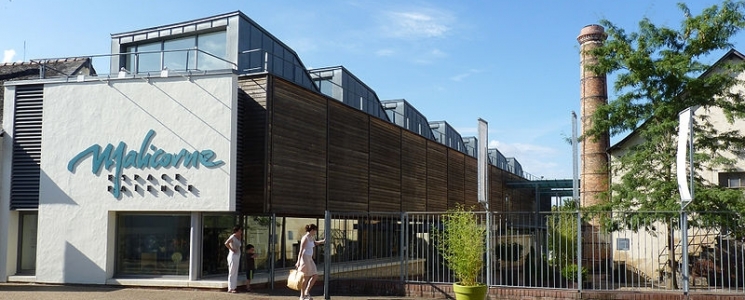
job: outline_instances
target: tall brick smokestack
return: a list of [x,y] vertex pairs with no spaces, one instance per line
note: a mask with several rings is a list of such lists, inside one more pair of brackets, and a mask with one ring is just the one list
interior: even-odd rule
[[580,200],[582,206],[589,206],[603,202],[599,194],[608,191],[609,186],[608,157],[606,152],[609,147],[609,134],[604,134],[596,138],[586,136],[587,130],[593,126],[592,116],[600,105],[607,104],[607,82],[605,74],[596,74],[586,68],[597,63],[597,58],[589,54],[590,50],[597,48],[602,45],[607,37],[602,26],[593,24],[582,28],[577,39],[580,45],[580,68],[581,76],[580,80],[581,86],[580,96],[581,100],[581,131],[584,138],[581,144],[581,151]]
[[[587,67],[597,64],[597,58],[588,52],[603,45],[606,38],[603,27],[599,25],[589,25],[582,28],[577,39],[580,45],[581,121],[583,139],[581,146],[580,202],[583,207],[601,203],[605,200],[600,194],[609,190],[609,164],[606,152],[609,146],[609,134],[606,133],[597,137],[588,137],[587,132],[593,125],[592,117],[599,107],[607,103],[607,82],[605,74],[597,74],[587,69]],[[610,244],[606,237],[600,233],[599,223],[598,219],[594,219],[582,225],[582,266],[588,268],[591,278],[609,273],[610,267]]]

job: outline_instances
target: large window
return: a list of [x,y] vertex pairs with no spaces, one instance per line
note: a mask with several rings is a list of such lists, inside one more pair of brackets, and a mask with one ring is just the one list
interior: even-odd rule
[[164,66],[171,70],[188,70],[196,68],[196,51],[181,51],[185,49],[193,49],[196,45],[196,40],[194,36],[183,38],[165,41],[163,43],[164,57],[163,55]]
[[267,271],[269,267],[269,235],[271,223],[271,217],[265,216],[209,215],[203,216],[202,277],[217,276],[224,276],[228,273],[227,262],[228,249],[223,244],[231,234],[233,226],[237,224],[243,224],[243,233],[241,263],[240,262],[239,272],[245,272],[246,260],[246,256],[245,252],[247,244],[253,244],[255,251],[255,265],[257,272]]
[[188,275],[189,270],[190,226],[190,215],[186,214],[161,215],[141,214],[119,214],[117,221],[117,240],[116,267],[117,275],[122,276],[134,275],[141,276]]
[[173,71],[231,69],[230,63],[225,61],[227,57],[226,34],[225,30],[217,32],[206,33],[174,39],[126,46],[125,53],[138,53],[127,55],[125,66],[128,71],[140,73],[158,72],[165,67]]
[[197,36],[197,46],[200,51],[198,54],[197,69],[202,70],[206,70],[225,69],[230,68],[224,60],[227,56],[226,37],[226,33],[223,31],[205,34],[201,34]]
[[202,275],[206,276],[218,274],[223,275],[228,274],[227,259],[228,251],[224,244],[227,239],[232,233],[232,227],[239,223],[239,218],[233,215],[209,215],[203,217],[203,241],[202,250],[203,254],[202,265]]

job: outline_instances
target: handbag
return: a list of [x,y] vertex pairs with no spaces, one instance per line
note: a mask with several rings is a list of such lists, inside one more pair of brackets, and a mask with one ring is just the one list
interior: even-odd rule
[[287,287],[294,290],[299,291],[301,287],[302,277],[303,279],[303,273],[298,270],[294,269],[292,271],[291,269],[287,280]]

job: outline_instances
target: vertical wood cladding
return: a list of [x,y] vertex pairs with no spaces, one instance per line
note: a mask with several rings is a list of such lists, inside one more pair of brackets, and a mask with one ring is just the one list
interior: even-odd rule
[[419,212],[426,211],[427,205],[427,140],[416,134],[407,130],[402,130],[401,161],[401,177],[402,211]]
[[488,175],[489,181],[489,200],[490,206],[489,206],[492,211],[506,211],[505,198],[507,194],[506,189],[507,189],[504,183],[505,174],[507,174],[507,172],[496,167],[490,166]]
[[478,209],[482,209],[482,207],[478,202],[478,172],[477,170],[478,166],[477,159],[469,156],[464,155],[464,159],[465,163],[464,168],[464,189],[465,205],[468,207],[474,206]]
[[255,78],[240,79],[238,83],[240,88],[238,92],[238,144],[237,148],[238,152],[237,162],[238,166],[237,191],[237,206],[242,213],[253,214],[261,213],[266,210],[264,192],[266,174],[265,170],[266,160],[267,87],[267,77],[253,77]]
[[370,167],[369,171],[370,175],[370,211],[401,211],[401,128],[383,120],[371,117],[370,120]]
[[370,117],[365,114],[361,114],[355,109],[340,102],[331,100],[328,104],[329,110],[329,131],[328,176],[329,180],[328,197],[328,207],[334,208],[338,211],[353,212],[368,211],[369,169],[369,141],[368,134]]
[[447,171],[448,167],[447,154],[447,147],[434,141],[427,141],[427,183],[427,211],[444,211],[448,209],[447,189],[448,175]]
[[271,123],[270,131],[271,137],[269,148],[271,152],[269,194],[270,210],[291,212],[301,215],[311,215],[322,216],[326,207],[327,129],[327,98],[309,91],[274,77],[273,96],[271,100]]
[[[338,212],[424,211],[443,212],[461,202],[468,206],[477,205],[477,159],[346,105],[334,99],[312,92],[276,77],[264,75],[240,78],[239,101],[245,101],[239,121],[245,147],[242,151],[247,157],[241,162],[244,173],[239,185],[244,189],[240,196],[244,214],[275,213],[281,216],[305,216],[322,217],[326,209]],[[489,197],[491,210],[503,211],[513,207],[506,205],[504,199],[508,194],[515,208],[531,210],[533,190],[508,190],[505,183],[509,180],[525,180],[489,165]]]
[[497,168],[492,167],[488,167],[487,169],[488,185],[488,196],[489,206],[491,210],[496,211],[503,211],[504,206],[502,201],[500,201],[500,198],[503,198],[503,185],[498,182],[494,180],[499,175],[501,170]]
[[447,148],[448,161],[447,172],[447,180],[448,208],[456,207],[456,204],[460,204],[465,205],[465,193],[464,186],[465,188],[464,158],[465,154],[456,150]]

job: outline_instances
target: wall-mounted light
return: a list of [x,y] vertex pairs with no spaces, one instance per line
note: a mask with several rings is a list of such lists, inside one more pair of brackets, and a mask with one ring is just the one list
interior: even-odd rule
[[155,180],[154,179],[154,177],[150,174],[148,174],[147,179],[149,181]]
[[184,178],[179,174],[175,174],[175,178],[176,180],[180,180]]
[[167,191],[167,189],[168,189],[166,185],[161,185],[161,191]]

